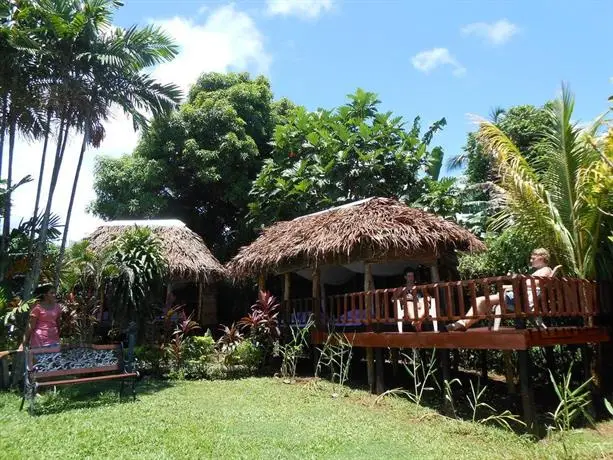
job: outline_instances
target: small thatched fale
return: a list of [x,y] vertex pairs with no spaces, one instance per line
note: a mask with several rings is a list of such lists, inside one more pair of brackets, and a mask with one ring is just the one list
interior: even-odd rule
[[[216,324],[216,305],[214,284],[225,277],[226,273],[225,269],[209,250],[201,237],[190,229],[180,220],[119,220],[106,222],[96,229],[88,238],[91,248],[96,252],[106,249],[129,228],[140,227],[147,227],[158,237],[161,243],[162,251],[168,267],[169,277],[168,292],[182,289],[187,297],[179,300],[189,304],[193,303],[198,309],[196,317],[202,324]],[[197,284],[197,293],[185,287],[190,284]]]
[[384,198],[372,198],[274,224],[268,228],[251,244],[242,248],[227,266],[234,279],[250,278],[265,275],[299,271],[308,267],[312,268],[327,265],[346,265],[362,261],[379,262],[406,260],[435,260],[453,250],[476,251],[485,249],[484,244],[469,231],[454,223],[422,210],[411,208],[394,199]]
[[160,240],[164,257],[168,265],[170,280],[195,282],[212,283],[224,277],[225,272],[224,268],[207,247],[201,237],[191,230],[180,220],[123,220],[105,222],[88,237],[92,250],[97,251],[103,250],[111,245],[126,229],[136,227],[148,227]]

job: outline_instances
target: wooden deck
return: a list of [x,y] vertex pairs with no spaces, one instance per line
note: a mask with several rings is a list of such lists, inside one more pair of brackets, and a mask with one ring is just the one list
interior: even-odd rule
[[[608,329],[603,327],[556,327],[545,330],[529,329],[501,328],[497,331],[493,331],[486,327],[475,327],[463,332],[348,332],[342,333],[347,341],[355,347],[390,348],[426,348],[449,349],[479,349],[502,350],[526,350],[532,347],[543,347],[561,344],[579,344],[607,342],[610,338]],[[328,332],[314,331],[311,335],[311,341],[315,344],[322,344],[327,340]]]

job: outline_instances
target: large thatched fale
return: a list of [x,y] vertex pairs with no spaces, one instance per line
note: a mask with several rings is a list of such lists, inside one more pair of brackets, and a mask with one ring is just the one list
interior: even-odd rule
[[110,246],[126,229],[137,226],[150,228],[155,235],[160,239],[164,256],[168,266],[171,281],[199,282],[207,284],[217,281],[225,276],[225,269],[209,250],[201,237],[191,230],[182,222],[178,220],[137,220],[133,221],[112,221],[104,223],[89,236],[90,246],[94,251],[99,251]]
[[327,264],[342,264],[366,260],[392,260],[402,258],[411,259],[430,256],[437,257],[448,251],[455,250],[475,251],[485,249],[484,244],[467,230],[454,223],[427,212],[409,207],[396,200],[385,198],[371,198],[359,202],[300,217],[290,221],[279,222],[269,227],[251,244],[242,248],[228,265],[230,274],[237,280],[266,274],[279,273]]

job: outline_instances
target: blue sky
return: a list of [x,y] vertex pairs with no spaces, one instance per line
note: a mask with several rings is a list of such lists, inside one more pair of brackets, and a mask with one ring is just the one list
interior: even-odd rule
[[[487,116],[492,107],[522,104],[541,104],[557,95],[562,81],[569,83],[577,98],[575,118],[587,122],[608,108],[607,97],[613,94],[613,66],[609,42],[613,3],[609,0],[576,2],[556,1],[448,1],[444,2],[328,0],[247,0],[234,2],[125,0],[125,5],[116,16],[115,23],[120,26],[154,23],[165,29],[182,48],[176,61],[153,70],[153,75],[163,81],[173,81],[187,89],[201,71],[245,70],[268,75],[276,98],[286,97],[310,109],[335,107],[345,102],[345,96],[359,87],[378,93],[384,110],[390,110],[411,122],[414,116],[420,115],[424,125],[445,116],[449,124],[433,141],[443,146],[447,155],[459,153],[472,126],[467,114]],[[101,153],[115,156],[132,151],[137,139],[129,123],[119,115],[107,128],[107,138],[99,151],[90,152],[85,164],[70,235],[72,241],[90,232],[98,221],[85,213],[86,204],[94,198],[92,173],[95,155]],[[63,216],[75,160],[65,163],[55,210]],[[20,192],[18,199],[26,216],[35,191],[33,187]],[[16,171],[28,171],[35,162],[25,160]],[[36,153],[39,146],[28,146]],[[79,150],[76,140],[72,149]]]

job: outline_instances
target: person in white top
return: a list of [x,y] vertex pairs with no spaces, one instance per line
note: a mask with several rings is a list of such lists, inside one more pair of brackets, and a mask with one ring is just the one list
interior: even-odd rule
[[[530,266],[536,269],[531,276],[544,277],[552,277],[553,271],[549,266],[549,250],[542,248],[538,248],[533,251],[530,258]],[[472,318],[475,314],[473,308],[470,308],[466,314],[467,318],[455,322],[447,326],[447,331],[465,331],[479,319]],[[476,307],[478,315],[483,315],[488,313],[488,308],[485,296],[481,296],[476,299]],[[514,301],[512,288],[509,286],[505,286],[505,300],[510,309],[514,309]],[[489,309],[501,303],[500,295],[494,294],[489,297]],[[527,283],[528,291],[528,301],[531,307],[535,304],[530,287],[529,279]],[[537,295],[540,290],[537,286]]]

